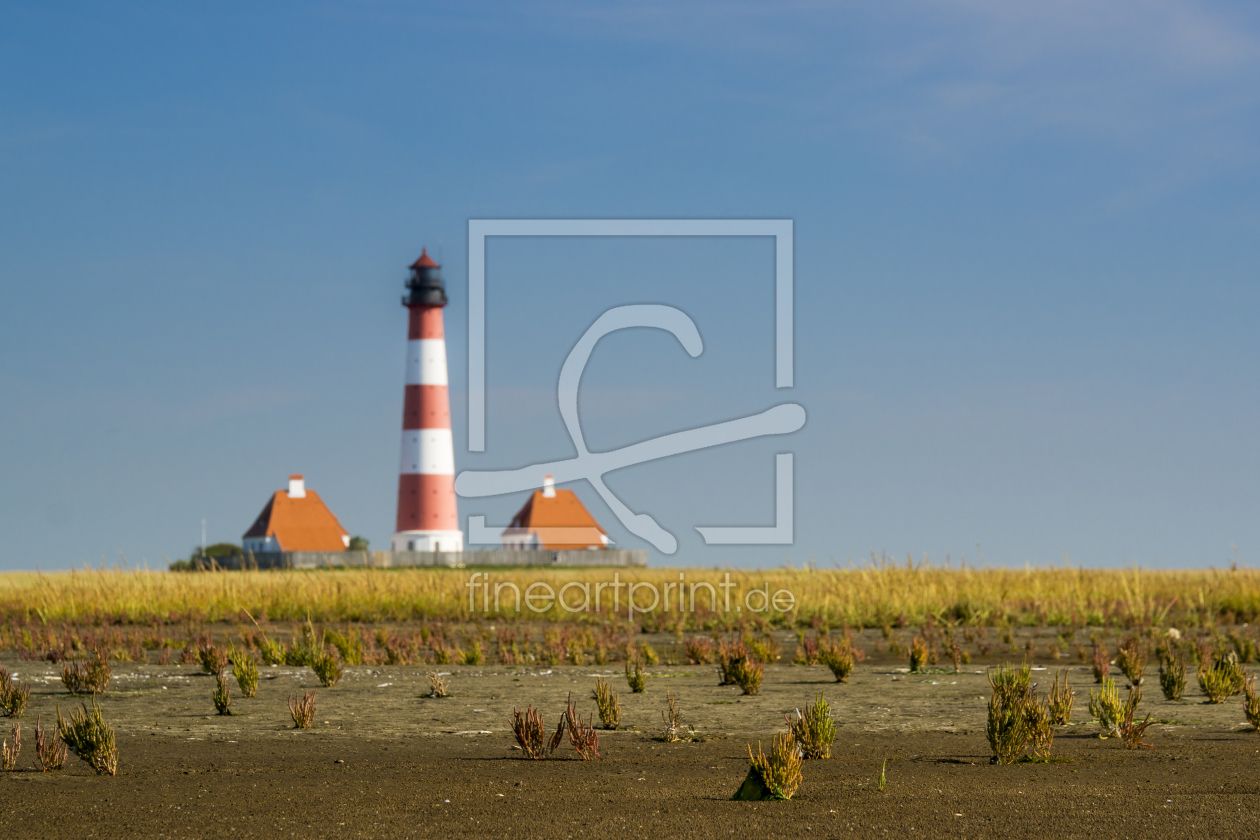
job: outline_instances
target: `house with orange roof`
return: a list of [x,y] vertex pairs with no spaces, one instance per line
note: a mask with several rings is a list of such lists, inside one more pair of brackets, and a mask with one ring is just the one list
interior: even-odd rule
[[347,550],[351,537],[341,524],[315,491],[306,489],[303,475],[290,475],[288,490],[277,490],[251,527],[243,536],[244,552],[263,553],[304,551],[323,552],[339,552]]
[[545,475],[543,488],[535,491],[501,534],[504,549],[531,549],[564,550],[599,549],[607,547],[611,542],[606,533],[572,490],[555,488],[553,475]]

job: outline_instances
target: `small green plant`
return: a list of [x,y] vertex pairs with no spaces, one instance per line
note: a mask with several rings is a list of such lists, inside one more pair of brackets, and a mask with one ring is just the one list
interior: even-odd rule
[[887,784],[886,775],[886,769],[887,759],[884,759],[881,769],[880,775],[878,779],[877,786],[878,791],[882,792]]
[[825,639],[821,640],[819,646],[819,660],[830,669],[837,682],[845,683],[854,669],[856,658],[852,646],[846,637],[836,642],[830,642]]
[[803,759],[830,759],[832,745],[835,735],[835,724],[831,717],[831,709],[820,691],[814,703],[806,709],[804,713],[797,709],[797,720],[792,720],[789,716],[785,715],[790,731],[800,748]]
[[484,652],[481,644],[479,640],[474,640],[470,649],[463,652],[462,658],[465,665],[481,665],[484,660]]
[[64,765],[68,753],[67,746],[55,727],[51,732],[43,729],[41,717],[37,716],[37,722],[35,730],[36,744],[36,758],[35,767],[42,772],[61,769]]
[[438,672],[430,671],[427,675],[430,687],[430,693],[428,696],[435,699],[448,697],[448,685],[445,679]]
[[921,634],[916,634],[912,640],[910,651],[909,665],[911,673],[918,673],[926,670],[930,653],[928,645],[926,641]]
[[284,645],[277,641],[270,640],[269,638],[263,637],[259,643],[258,648],[261,657],[264,664],[271,665],[284,665],[286,660]]
[[1120,700],[1117,688],[1113,679],[1107,676],[1103,682],[1097,695],[1091,690],[1089,694],[1089,711],[1092,717],[1096,719],[1103,730],[1099,737],[1103,738],[1120,735],[1119,726],[1124,716],[1124,705]]
[[1109,676],[1110,665],[1109,658],[1106,647],[1100,643],[1095,643],[1093,650],[1093,659],[1092,666],[1095,682],[1101,685]]
[[326,629],[324,635],[324,641],[326,645],[330,644],[336,649],[345,663],[352,666],[363,664],[363,642],[359,633],[348,630],[344,635],[332,629]]
[[101,775],[117,775],[118,760],[114,729],[103,720],[99,703],[92,696],[90,711],[87,705],[73,711],[69,720],[62,717],[58,706],[57,713],[57,729],[60,737],[69,749]]
[[313,723],[316,707],[316,695],[314,691],[308,691],[299,699],[296,694],[289,697],[288,706],[296,729],[309,729]]
[[15,722],[12,726],[10,738],[4,740],[0,752],[0,763],[5,771],[11,771],[15,769],[21,748],[21,723]]
[[1068,686],[1068,672],[1063,670],[1062,675],[1063,681],[1060,687],[1057,672],[1049,696],[1049,710],[1052,724],[1061,726],[1070,724],[1074,701],[1074,691]]
[[1180,700],[1186,687],[1186,670],[1184,662],[1174,649],[1171,644],[1166,642],[1158,651],[1160,665],[1159,670],[1159,675],[1161,690],[1166,700],[1173,701]]
[[201,666],[204,672],[217,677],[225,671],[229,662],[228,652],[210,642],[203,641],[198,643],[198,653]]
[[764,675],[764,664],[760,662],[755,662],[748,656],[731,663],[731,675],[735,683],[739,685],[745,695],[757,695]]
[[642,657],[645,664],[649,666],[653,666],[659,664],[659,656],[649,643],[644,643],[642,647]]
[[1124,706],[1118,728],[1118,733],[1126,747],[1131,750],[1140,746],[1154,749],[1154,745],[1141,742],[1142,736],[1148,727],[1154,722],[1149,715],[1142,721],[1135,721],[1136,708],[1141,698],[1141,691],[1139,686],[1135,685],[1130,690],[1130,695]]
[[61,678],[69,693],[79,695],[105,693],[109,687],[112,674],[108,658],[104,652],[98,649],[92,651],[86,661],[65,662],[63,665]]
[[514,734],[525,756],[533,760],[545,759],[552,754],[563,738],[564,730],[564,718],[548,743],[545,734],[545,729],[539,713],[531,706],[524,713],[513,707],[513,728]]
[[335,687],[343,674],[344,670],[336,655],[327,651],[311,665],[322,686],[328,688]]
[[1245,675],[1235,653],[1231,651],[1222,655],[1217,655],[1205,660],[1198,672],[1198,680],[1201,688],[1210,703],[1217,704],[1222,703],[1229,697],[1242,692],[1245,680]]
[[665,727],[662,740],[670,743],[679,741],[683,739],[683,733],[681,713],[671,690],[667,687],[667,708],[661,712]]
[[0,709],[6,717],[19,718],[24,714],[31,692],[31,685],[24,681],[14,683],[6,669],[0,666]]
[[750,764],[749,774],[732,799],[746,801],[769,800],[790,800],[796,793],[801,783],[803,761],[800,748],[790,732],[780,732],[774,738],[770,755],[764,755],[759,741],[756,755],[748,745]]
[[1040,699],[1032,698],[1031,694],[1025,698],[1023,705],[1029,739],[1031,743],[1034,757],[1044,760],[1049,758],[1055,734],[1049,697],[1044,697]]
[[1015,762],[1022,754],[1029,740],[1028,725],[1022,702],[1017,701],[1013,703],[1006,700],[1002,693],[995,690],[990,697],[986,729],[986,733],[993,755],[993,763],[1006,766]]
[[247,651],[233,651],[231,659],[233,670],[233,674],[244,697],[249,698],[255,697],[259,680],[259,670],[253,656]]
[[1117,650],[1117,666],[1133,685],[1140,685],[1143,679],[1145,664],[1145,657],[1140,644],[1136,638],[1132,636],[1124,640]]
[[626,677],[632,693],[644,693],[646,690],[646,675],[639,660],[635,659],[632,661],[627,661],[625,668]]
[[1247,677],[1244,683],[1244,710],[1247,721],[1260,733],[1260,695],[1255,688],[1255,675]]
[[611,685],[602,678],[597,678],[595,688],[593,692],[603,728],[610,730],[619,729],[621,717],[621,709],[618,696],[612,689]]
[[212,697],[218,715],[225,716],[229,716],[233,714],[230,709],[231,702],[231,698],[229,686],[225,673],[221,672],[215,676],[217,685]]

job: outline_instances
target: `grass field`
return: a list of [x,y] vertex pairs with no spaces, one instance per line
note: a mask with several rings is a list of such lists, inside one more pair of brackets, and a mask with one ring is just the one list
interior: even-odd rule
[[[682,617],[688,629],[730,626],[746,615],[757,615],[774,626],[880,627],[954,623],[976,626],[1060,626],[1093,627],[1165,626],[1202,627],[1253,622],[1260,616],[1260,570],[1092,570],[1068,568],[982,569],[882,563],[848,570],[780,569],[762,571],[651,569],[485,570],[479,581],[504,589],[498,613],[483,589],[470,593],[468,583],[477,570],[457,569],[354,570],[173,573],[114,568],[47,573],[15,572],[0,575],[0,619],[9,625],[71,623],[158,625],[241,621],[245,610],[260,621],[387,622],[505,618],[515,614],[511,585],[522,591],[535,582],[558,590],[570,583],[566,604],[581,604],[583,583],[590,589],[588,610],[571,612],[552,602],[547,609],[525,612],[533,620],[591,620],[619,616],[673,629]],[[765,597],[747,598],[754,589],[791,593],[791,610],[734,611],[739,604],[764,605]],[[614,579],[638,585],[636,613],[627,614],[625,589],[595,588]],[[691,591],[678,610],[679,587],[695,587],[695,610],[691,609]],[[724,581],[734,596],[723,604]],[[653,591],[661,600],[650,610]]]

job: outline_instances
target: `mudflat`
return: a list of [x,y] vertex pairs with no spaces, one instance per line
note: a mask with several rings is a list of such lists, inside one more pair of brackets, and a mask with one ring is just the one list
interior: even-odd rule
[[[214,680],[194,666],[116,665],[111,690],[100,698],[104,716],[117,730],[120,765],[117,777],[98,776],[72,755],[61,772],[32,771],[34,724],[82,702],[66,694],[53,664],[6,660],[4,664],[35,687],[23,723],[23,748],[18,770],[0,773],[0,818],[14,836],[210,838],[283,837],[796,837],[1255,837],[1260,835],[1260,736],[1246,724],[1238,698],[1212,706],[1191,686],[1184,701],[1165,702],[1151,677],[1139,711],[1157,719],[1145,737],[1156,749],[1127,750],[1115,739],[1101,740],[1085,709],[1092,676],[1078,665],[1069,671],[1077,694],[1073,725],[1058,729],[1051,763],[992,766],[984,731],[988,683],[981,669],[912,675],[888,665],[862,664],[843,685],[823,667],[768,665],[760,693],[751,697],[718,682],[712,666],[653,666],[645,694],[632,695],[620,670],[610,667],[350,666],[336,688],[321,688],[310,668],[263,667],[257,698],[234,697],[231,716],[216,716],[211,700]],[[792,802],[730,802],[748,769],[747,744],[766,741],[821,690],[831,703],[838,730],[831,760],[806,761],[801,789]],[[591,691],[597,676],[607,677],[621,696],[624,730],[600,732],[600,760],[582,762],[565,743],[549,761],[528,761],[515,745],[510,726],[512,707],[536,706],[552,729],[571,691],[582,715],[595,714]],[[667,687],[677,699],[692,737],[673,744],[659,740]],[[308,689],[317,692],[316,724],[308,731],[293,730],[286,699]],[[446,673],[451,696],[429,699],[427,669]],[[884,790],[876,783],[886,762]]]

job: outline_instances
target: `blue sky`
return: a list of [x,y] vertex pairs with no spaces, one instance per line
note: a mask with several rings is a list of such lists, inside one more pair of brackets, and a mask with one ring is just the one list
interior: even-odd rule
[[[667,335],[643,331],[606,338],[584,378],[583,428],[597,450],[759,411],[789,398],[807,408],[808,425],[791,438],[745,443],[624,470],[607,479],[628,506],[654,515],[680,539],[679,553],[653,562],[739,566],[862,561],[873,552],[1005,564],[1197,566],[1260,558],[1259,349],[1260,9],[1244,2],[911,0],[900,3],[486,3],[4,4],[0,20],[0,568],[42,568],[187,556],[207,519],[210,539],[236,541],[289,472],[303,472],[351,530],[386,548],[394,517],[405,333],[401,283],[422,245],[441,252],[452,300],[447,317],[458,468],[514,467],[573,454],[554,403],[554,382],[569,347],[602,310],[625,303],[672,303],[696,319],[707,348],[692,360]],[[497,241],[488,254],[488,451],[466,453],[466,227],[469,217],[769,217],[795,220],[796,388],[773,388],[772,251],[767,241]],[[695,525],[771,524],[774,452],[796,453],[796,544],[762,548],[706,548]],[[461,501],[461,510],[503,524],[524,497]],[[585,485],[574,485],[620,546],[640,547]]]

